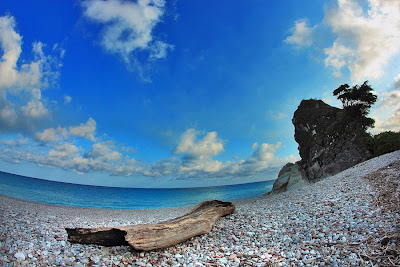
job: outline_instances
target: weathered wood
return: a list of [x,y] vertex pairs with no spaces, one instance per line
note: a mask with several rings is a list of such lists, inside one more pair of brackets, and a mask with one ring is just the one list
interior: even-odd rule
[[68,235],[68,241],[72,243],[90,244],[94,244],[106,246],[129,245],[136,250],[147,251],[172,246],[182,242],[192,237],[203,234],[209,233],[216,222],[221,217],[235,212],[235,206],[230,202],[224,202],[216,200],[209,200],[201,203],[188,213],[180,217],[156,224],[148,224],[121,226],[116,227],[96,228],[87,229],[83,228],[73,228],[75,229],[66,228]]

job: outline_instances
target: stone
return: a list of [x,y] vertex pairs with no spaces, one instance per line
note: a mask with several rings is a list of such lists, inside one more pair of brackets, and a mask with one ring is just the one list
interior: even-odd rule
[[303,171],[310,182],[315,182],[338,173],[370,158],[371,154],[369,150],[366,142],[368,135],[363,127],[358,120],[350,116],[345,110],[333,107],[320,100],[303,100],[294,114],[292,121],[295,128],[295,140],[299,145],[298,147],[301,159],[297,164]]
[[320,100],[309,99],[311,100],[303,100],[294,114],[292,121],[295,129],[295,133],[294,137],[297,143],[301,160],[295,163],[289,163],[284,166],[279,173],[278,177],[274,183],[271,193],[278,193],[293,190],[336,174],[368,159],[372,156],[369,150],[367,143],[368,135],[362,125],[358,120],[352,117],[344,110],[329,105]]
[[278,175],[278,177],[275,181],[271,193],[279,193],[296,189],[304,186],[310,183],[308,181],[307,179],[301,170],[301,169],[296,162],[296,164],[292,163],[287,163],[281,170]]
[[23,261],[24,261],[26,257],[24,253],[20,252],[18,252],[14,254],[14,256],[17,260],[18,262]]

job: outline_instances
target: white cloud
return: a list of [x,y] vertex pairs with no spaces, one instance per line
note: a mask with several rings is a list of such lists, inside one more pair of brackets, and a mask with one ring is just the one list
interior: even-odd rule
[[68,132],[66,128],[63,128],[59,126],[56,128],[49,128],[44,130],[44,131],[36,133],[33,138],[37,141],[44,142],[54,142],[67,139],[68,137]]
[[224,151],[223,142],[218,136],[216,132],[210,132],[202,134],[194,129],[190,129],[183,133],[174,152],[181,156],[168,158],[152,163],[141,163],[130,157],[123,154],[124,149],[116,145],[114,141],[110,140],[93,143],[90,149],[86,151],[74,142],[68,129],[75,129],[81,126],[65,128],[60,127],[50,128],[36,134],[34,138],[41,143],[34,142],[21,136],[18,140],[13,139],[0,141],[0,158],[7,161],[17,163],[23,161],[33,162],[40,166],[59,168],[81,174],[93,172],[103,172],[111,175],[128,176],[135,174],[156,177],[172,175],[176,177],[218,178],[229,179],[233,177],[240,177],[244,179],[250,176],[259,175],[264,172],[268,172],[268,168],[283,166],[286,162],[298,160],[293,156],[281,159],[274,155],[280,144],[262,144],[256,147],[256,142],[251,148],[256,149],[250,157],[246,160],[226,161],[214,160],[213,157]]
[[375,128],[371,129],[371,132],[378,133],[384,131],[400,131],[400,90],[392,90],[394,91],[382,93],[378,95],[379,101],[376,108],[372,114],[372,116],[375,120]]
[[72,99],[72,97],[67,95],[65,95],[64,98],[64,104],[68,104],[71,103]]
[[397,89],[400,89],[400,74],[398,74],[394,79],[394,83],[393,87]]
[[[20,130],[20,129],[27,130],[34,129],[36,124],[49,119],[51,114],[45,106],[45,102],[42,98],[42,91],[56,80],[59,74],[58,72],[59,62],[57,57],[46,55],[43,50],[46,45],[38,41],[32,45],[32,52],[34,56],[34,60],[29,62],[21,60],[20,56],[22,52],[22,36],[15,31],[16,25],[14,17],[10,16],[4,16],[0,18],[0,50],[1,54],[0,67],[0,129],[9,131]],[[17,63],[22,61],[22,65]]]
[[140,52],[147,52],[149,59],[155,59],[166,58],[168,50],[173,49],[173,46],[155,38],[153,31],[154,27],[160,22],[164,12],[165,4],[164,0],[141,0],[136,2],[132,2],[117,0],[104,1],[100,0],[82,1],[85,16],[97,23],[104,24],[101,39],[101,44],[103,48],[111,53],[117,54],[131,67],[140,64],[137,59],[135,53]]
[[251,175],[268,168],[276,164],[275,152],[281,145],[280,141],[275,144],[270,144],[264,143],[246,160],[239,165],[237,172],[243,175]]
[[96,122],[93,118],[89,118],[87,122],[86,123],[82,123],[78,126],[75,126],[69,127],[69,134],[75,136],[87,139],[93,141],[93,142],[96,141],[95,135],[96,129]]
[[252,148],[251,146],[252,150],[256,149],[259,145],[258,142],[254,142],[256,143],[253,143]]
[[399,14],[400,10],[400,1],[374,0],[369,0],[367,9],[363,10],[360,2],[353,0],[338,0],[337,7],[327,11],[325,19],[326,24],[331,28],[336,37],[332,46],[325,49],[325,65],[335,68],[335,75],[339,77],[342,68],[348,68],[351,75],[351,79],[355,82],[360,82],[367,79],[376,79],[381,77],[388,62],[394,55],[400,51],[400,18]]
[[209,132],[201,139],[197,140],[197,136],[201,133],[193,129],[188,129],[181,137],[180,141],[176,148],[174,152],[176,154],[184,154],[181,164],[180,168],[181,172],[186,172],[190,173],[195,171],[199,171],[207,173],[214,173],[219,171],[223,166],[222,162],[213,160],[212,161],[212,157],[217,155],[224,150],[223,145],[223,141],[217,137],[217,132]]
[[113,175],[119,175],[128,176],[139,172],[140,168],[134,159],[128,157],[124,157],[121,153],[117,151],[112,141],[107,141],[93,144],[90,151],[86,152],[80,147],[68,141],[65,141],[47,145],[49,148],[47,154],[40,150],[40,146],[33,150],[34,145],[29,146],[31,147],[30,153],[26,153],[27,148],[25,146],[18,149],[15,145],[12,151],[7,158],[1,157],[11,162],[19,162],[23,160],[33,162],[41,166],[61,168],[68,171],[74,171],[80,174],[92,172],[104,172]]
[[107,142],[102,142],[93,144],[92,146],[92,150],[84,155],[85,157],[95,159],[100,159],[104,161],[118,161],[122,159],[123,155],[119,152],[113,149],[117,148],[116,147],[113,142],[109,141],[105,141]]
[[34,138],[36,141],[45,142],[54,142],[64,140],[68,140],[71,136],[75,136],[90,140],[94,142],[97,140],[95,136],[96,130],[96,122],[93,118],[89,118],[86,123],[82,123],[78,126],[71,126],[67,128],[58,126],[57,128],[49,128],[44,130],[40,132],[35,133]]
[[133,154],[137,152],[137,149],[129,146],[122,146],[121,149],[123,152]]
[[1,140],[0,143],[6,145],[10,147],[20,147],[26,145],[30,143],[30,139],[27,138],[22,136],[21,134],[18,134],[15,139],[11,139]]
[[167,56],[168,50],[172,50],[174,49],[174,45],[171,45],[157,40],[151,48],[150,59],[154,60],[159,59],[166,58]]
[[214,156],[223,151],[224,150],[223,145],[223,141],[217,137],[217,132],[209,132],[200,140],[195,140],[200,133],[194,129],[189,129],[181,136],[181,140],[176,148],[174,153],[179,154],[186,153],[190,155],[207,156]]
[[22,51],[21,46],[22,41],[22,37],[14,30],[15,26],[15,21],[13,17],[9,16],[0,17],[0,41],[1,47],[3,51],[2,59],[0,63],[0,88],[4,89],[12,86],[16,83],[18,76],[18,72],[16,68],[18,59]]
[[155,177],[169,175],[175,174],[175,175],[179,173],[179,167],[181,163],[179,159],[175,157],[170,157],[172,158],[167,158],[154,163],[147,167],[142,170],[142,174],[146,176],[151,176]]
[[[351,0],[337,0],[337,5],[332,8],[326,8],[324,21],[312,27],[308,26],[308,19],[302,19],[295,22],[295,26],[291,28],[292,34],[286,38],[286,42],[299,46],[309,46],[315,43],[323,43],[326,41],[314,42],[318,37],[327,36],[324,34],[317,35],[313,33],[316,29],[320,32],[328,27],[329,31],[334,35],[334,39],[331,45],[323,48],[325,66],[334,68],[334,76],[341,77],[343,68],[349,71],[351,79],[354,83],[359,83],[366,80],[377,79],[383,76],[385,68],[393,57],[400,52],[400,18],[399,14],[400,10],[400,1],[390,0],[369,0],[365,1]],[[367,5],[363,6],[366,1]]]
[[32,118],[36,119],[37,118],[41,118],[47,116],[51,115],[50,114],[48,110],[43,104],[43,103],[38,100],[32,100],[28,102],[26,106],[20,107],[27,118]]
[[79,156],[79,148],[72,144],[64,143],[66,144],[57,145],[52,149],[48,151],[48,156],[50,159],[51,160],[67,160],[68,158],[72,158],[78,156]]
[[210,132],[198,139],[200,133],[194,129],[189,129],[181,136],[180,141],[174,151],[175,154],[183,154],[182,158],[170,158],[153,164],[144,170],[144,174],[151,176],[173,175],[181,177],[236,177],[247,177],[259,174],[267,170],[271,167],[277,167],[282,166],[289,161],[292,162],[298,160],[298,157],[292,156],[282,159],[275,156],[275,152],[281,145],[281,143],[273,144],[268,144],[264,143],[259,146],[257,142],[252,145],[252,150],[256,149],[250,157],[246,160],[228,161],[224,162],[211,158],[224,151],[222,140],[218,138],[216,132]]
[[309,27],[308,24],[308,20],[306,19],[302,19],[295,21],[295,22],[294,26],[290,29],[291,33],[291,35],[286,38],[285,41],[287,43],[299,46],[310,46],[313,42],[313,32],[317,26]]

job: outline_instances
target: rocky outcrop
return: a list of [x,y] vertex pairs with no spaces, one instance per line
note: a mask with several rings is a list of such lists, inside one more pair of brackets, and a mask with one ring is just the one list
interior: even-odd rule
[[297,164],[303,169],[309,181],[314,182],[335,174],[366,160],[371,156],[367,146],[367,135],[362,125],[358,120],[347,114],[345,110],[332,107],[320,100],[303,100],[294,114],[293,121],[295,129],[295,140],[299,145],[298,147],[301,159]]
[[294,114],[292,121],[295,128],[295,139],[298,144],[298,148],[301,160],[295,163],[289,163],[282,168],[273,186],[272,193],[276,193],[295,189],[311,182],[316,182],[326,177],[333,175],[351,167],[370,158],[371,154],[368,149],[367,142],[368,135],[360,122],[345,111],[345,110],[333,107],[320,100],[312,100],[303,100]]
[[287,163],[281,170],[278,175],[278,179],[274,182],[273,187],[271,193],[279,193],[296,189],[308,184],[309,183],[307,179],[304,174],[303,170],[298,166],[298,164],[291,163]]

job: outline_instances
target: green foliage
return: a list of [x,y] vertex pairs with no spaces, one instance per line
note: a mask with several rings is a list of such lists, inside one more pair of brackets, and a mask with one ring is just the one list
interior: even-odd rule
[[369,141],[369,146],[371,151],[373,155],[373,157],[375,157],[388,153],[395,151],[400,150],[400,132],[398,132],[386,131],[371,137]]
[[346,113],[355,118],[363,125],[364,129],[374,126],[375,121],[371,118],[365,117],[368,115],[370,108],[374,105],[377,100],[377,96],[372,93],[373,89],[368,85],[368,81],[366,81],[360,86],[356,85],[351,88],[348,84],[343,84],[333,91],[333,95],[338,97],[336,98],[341,101],[344,109]]

